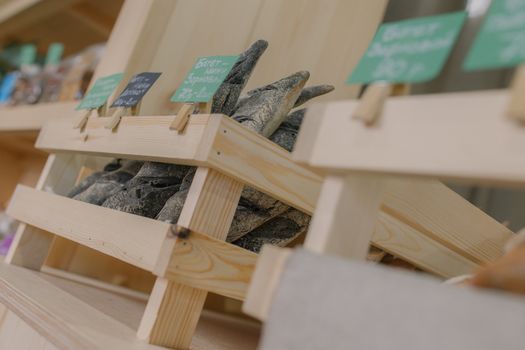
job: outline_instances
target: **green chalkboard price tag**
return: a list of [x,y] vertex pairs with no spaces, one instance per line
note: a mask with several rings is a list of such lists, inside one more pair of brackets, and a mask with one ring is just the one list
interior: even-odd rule
[[115,74],[97,79],[93,86],[86,94],[79,105],[77,106],[76,110],[84,110],[95,109],[99,108],[105,104],[110,96],[117,87],[123,77],[123,73],[117,73]]
[[462,11],[435,16],[412,19],[396,22],[381,25],[372,42],[356,68],[348,78],[347,83],[351,84],[360,83],[370,83],[380,81],[395,83],[417,83],[427,81],[436,77],[442,69],[458,36],[466,17],[466,12]]
[[37,49],[35,45],[31,44],[25,44],[27,45],[23,45],[20,49],[19,64],[21,66],[26,65],[30,65],[34,63],[36,59],[37,53]]
[[213,97],[215,93],[239,58],[238,54],[234,56],[218,56],[200,57],[195,64],[187,76],[182,84],[171,98],[172,102],[196,103],[197,102],[209,102]]
[[463,65],[464,69],[468,71],[509,67],[517,65],[525,61],[525,0],[493,0],[485,20]]
[[116,107],[123,107],[127,108],[136,106],[140,101],[143,97],[149,90],[159,77],[162,73],[152,72],[144,72],[133,76],[124,90],[118,97],[111,106],[111,108]]
[[64,49],[64,45],[61,43],[53,43],[49,45],[45,61],[45,65],[58,65],[60,62]]

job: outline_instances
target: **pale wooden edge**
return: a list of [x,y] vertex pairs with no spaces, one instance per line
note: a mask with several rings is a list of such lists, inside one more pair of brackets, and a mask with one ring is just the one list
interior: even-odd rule
[[155,270],[156,274],[169,280],[195,288],[205,290],[209,292],[239,300],[244,300],[250,279],[257,260],[257,254],[237,246],[195,231],[187,230],[187,237],[169,238],[177,243],[169,244],[173,249],[168,263],[163,272]]
[[25,186],[19,185],[16,189],[7,211],[10,215],[18,220],[89,247],[151,272],[155,266],[161,248],[166,239],[170,226],[169,224],[78,201],[61,196],[36,190]]
[[[144,304],[139,300],[135,300],[90,286],[18,267],[0,263],[0,301],[32,328],[61,350],[81,349],[86,350],[128,349],[132,350],[147,349],[167,349],[140,341],[136,335],[135,328],[144,310]],[[192,339],[191,349],[198,350],[242,350],[254,348],[259,338],[260,326],[251,321],[222,315],[204,310],[199,321],[194,339]]]
[[70,120],[56,120],[50,121],[44,125],[35,144],[36,148],[51,152],[71,152],[104,157],[116,157],[192,165],[201,165],[203,160],[199,156],[207,151],[202,149],[210,142],[202,138],[213,137],[215,126],[213,120],[219,115],[198,115],[192,116],[184,132],[179,134],[176,130],[170,130],[169,126],[175,116],[122,116],[117,129],[112,131],[105,128],[109,118],[89,117],[82,134],[75,128]]
[[[0,264],[0,301],[49,341],[61,349],[114,349],[118,348],[139,349],[161,349],[158,347],[139,342],[136,338],[133,329],[106,315],[45,279],[40,273],[5,264]],[[73,282],[68,282],[71,287]]]
[[35,105],[8,107],[0,107],[0,132],[34,131],[39,131],[45,123],[51,120],[63,118],[76,118],[86,112],[84,111],[76,111],[75,109],[78,104],[78,101],[73,101],[71,102],[62,102],[44,103]]
[[[11,264],[18,265],[37,270],[41,267],[46,257],[52,241],[52,235],[36,228],[22,223],[18,228],[16,234],[5,261]],[[86,162],[86,157],[77,155],[50,155],[47,160],[36,186],[36,189],[62,194],[67,192],[73,185],[76,180],[79,171]]]
[[314,210],[319,193],[322,178],[320,174],[293,161],[290,153],[264,137],[249,130],[230,118],[222,118],[220,127],[207,159],[208,165],[244,183],[252,186],[289,205],[306,213],[311,214]]
[[299,132],[292,154],[293,160],[300,163],[307,163],[313,150],[313,148],[316,144],[316,139],[320,125],[322,124],[322,120],[326,106],[319,103],[308,107]]
[[392,91],[392,86],[388,83],[372,83],[366,90],[359,102],[358,106],[355,110],[352,116],[354,119],[358,119],[362,121],[367,125],[370,125],[374,124],[376,120],[380,118],[382,110],[386,100]]
[[[433,155],[438,155],[443,159],[435,164],[428,162],[424,164],[407,156],[401,165],[391,161],[386,162],[375,161],[374,152],[370,150],[371,156],[355,159],[343,156],[342,149],[354,150],[353,144],[371,150],[376,149],[381,150],[381,145],[373,147],[379,136],[385,133],[385,140],[392,142],[394,136],[402,133],[398,128],[390,132],[380,121],[371,127],[360,127],[356,122],[342,125],[338,122],[347,117],[349,121],[360,102],[356,100],[350,100],[323,104],[323,110],[319,110],[313,105],[312,112],[307,114],[299,135],[295,151],[295,159],[327,173],[358,172],[364,175],[374,173],[445,179],[453,181],[484,184],[523,185],[525,171],[517,166],[512,171],[484,162],[479,156],[473,164],[467,153],[463,154],[464,162],[456,153],[439,154],[440,146],[436,141],[429,145],[416,137],[399,140],[400,147],[391,153],[391,158],[402,157],[402,149],[420,149],[427,146],[433,151]],[[449,122],[451,130],[461,127],[468,131],[457,142],[463,142],[480,130],[473,117],[486,117],[487,125],[498,125],[501,129],[513,132],[501,159],[509,159],[504,164],[509,164],[513,158],[517,159],[515,163],[519,164],[519,154],[510,147],[521,138],[518,133],[524,127],[506,118],[506,111],[510,96],[509,90],[493,90],[489,91],[407,96],[388,98],[382,118],[390,121],[391,126],[397,116],[412,134],[417,135],[420,127],[426,132],[431,132],[428,126],[432,120],[428,119],[426,124],[417,121],[430,113],[425,107],[429,102],[433,106],[431,112],[437,116],[433,119],[441,131]],[[504,135],[479,140],[480,147],[486,150],[493,159],[500,156],[489,148],[491,139],[500,140]],[[334,139],[334,133],[337,129],[340,135],[345,129],[351,137]],[[463,117],[468,117],[472,124],[470,130]],[[446,115],[448,119],[444,121],[436,115]],[[490,130],[483,129],[485,134],[489,134]],[[450,105],[458,107],[450,111]],[[401,109],[404,115],[396,115]],[[500,148],[504,147],[504,143],[499,142]],[[418,159],[422,158],[421,154],[416,153]],[[322,115],[314,114],[318,110]],[[474,146],[470,144],[471,153]],[[415,120],[411,125],[410,120]]]
[[267,319],[274,295],[276,291],[277,287],[280,282],[283,271],[288,259],[292,253],[291,249],[277,247],[269,245],[265,245],[262,249],[258,259],[256,267],[244,302],[242,308],[243,312],[263,322]]
[[354,175],[338,176],[331,175],[325,178],[315,212],[312,218],[304,244],[304,248],[320,254],[331,254],[358,260],[364,260],[370,248],[370,243],[378,217],[380,206],[388,181],[388,177],[375,176],[363,177]]
[[105,282],[92,278],[80,275],[63,270],[44,265],[41,267],[40,271],[47,274],[69,280],[89,286],[93,287],[127,297],[145,302],[148,300],[149,296],[148,294],[117,285]]

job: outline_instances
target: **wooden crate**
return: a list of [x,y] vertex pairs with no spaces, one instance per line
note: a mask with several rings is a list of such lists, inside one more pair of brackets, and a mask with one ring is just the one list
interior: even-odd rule
[[[393,97],[385,100],[379,120],[371,125],[352,117],[363,101],[354,100],[320,104],[310,108],[302,127],[293,155],[294,160],[326,174],[304,247],[320,254],[337,255],[359,260],[363,260],[371,243],[428,271],[446,277],[472,272],[478,266],[491,262],[503,254],[503,248],[513,233],[442,184],[438,179],[479,184],[495,184],[507,186],[522,186],[525,178],[525,169],[518,150],[524,139],[525,129],[517,118],[523,111],[523,106],[514,107],[520,91],[516,88],[507,90]],[[265,246],[260,254],[243,307],[244,312],[262,321],[266,320],[285,265],[293,250]],[[378,244],[378,236],[388,237],[393,232],[413,233],[413,241]]]
[[[251,348],[257,336],[257,327],[229,327],[228,323],[216,318],[205,335],[199,334],[202,307],[208,291],[240,300],[244,298],[255,255],[223,242],[233,216],[243,185],[247,183],[307,213],[313,212],[321,179],[318,173],[294,164],[287,153],[266,139],[247,131],[223,116],[193,116],[183,135],[168,129],[178,106],[169,103],[169,97],[182,80],[197,56],[238,53],[259,38],[267,39],[272,45],[254,74],[249,87],[263,84],[297,70],[310,69],[313,83],[326,83],[351,70],[366,47],[382,16],[387,0],[377,2],[333,0],[320,4],[303,0],[239,1],[180,0],[176,1],[126,0],[109,39],[105,56],[97,68],[95,78],[119,72],[124,72],[124,79],[116,94],[131,76],[142,71],[161,71],[162,76],[143,101],[141,109],[142,116],[124,117],[115,133],[103,128],[107,118],[91,117],[82,133],[72,128],[72,118],[48,123],[37,144],[41,148],[55,153],[49,157],[35,190],[20,186],[10,206],[10,213],[23,221],[7,259],[8,263],[61,276],[80,284],[101,287],[112,292],[112,298],[130,297],[149,301],[137,314],[142,319],[129,328],[150,343],[179,348]],[[99,156],[153,160],[199,166],[178,224],[192,231],[189,240],[173,237],[170,225],[81,203],[62,197],[88,169],[98,169],[102,160]],[[104,317],[93,301],[94,311],[88,312],[78,305],[85,302],[76,296],[66,299],[77,307],[75,314],[57,313],[55,305],[39,298],[36,308],[19,307],[12,299],[4,301],[21,318],[57,347],[69,348],[62,340],[52,337],[47,328],[34,326],[36,320],[45,325],[47,320],[34,310],[44,310],[54,323],[89,324]],[[111,348],[108,338],[94,336],[74,326],[66,336],[68,340],[94,338],[85,348]],[[24,288],[15,288],[15,279],[9,269],[2,278],[7,289],[14,288],[18,297],[38,298]],[[337,96],[355,96],[359,89],[346,87],[341,82]],[[227,332],[219,340],[213,334],[222,333],[220,326],[241,332],[234,336]],[[221,277],[209,269],[211,256],[220,270]],[[127,329],[124,343],[136,346]],[[45,293],[62,295],[53,284]],[[48,276],[31,272],[30,278],[37,280]],[[353,41],[346,40],[351,32],[360,32]],[[242,13],[242,20],[232,20],[232,13]],[[86,295],[88,288],[71,287]],[[122,278],[126,278],[126,289],[119,285]],[[328,16],[318,17],[320,7]]]

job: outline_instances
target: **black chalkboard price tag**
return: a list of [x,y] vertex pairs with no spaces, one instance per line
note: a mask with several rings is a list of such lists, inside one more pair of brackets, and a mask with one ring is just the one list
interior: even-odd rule
[[143,72],[132,77],[125,89],[123,91],[113,103],[110,108],[118,107],[122,107],[129,108],[136,106],[156,81],[162,73],[152,72]]
[[142,99],[162,73],[152,72],[144,72],[133,76],[123,91],[112,104],[109,108],[116,108],[111,120],[107,123],[105,127],[112,130],[116,128],[120,122],[121,118],[131,109],[131,115],[136,115],[141,101]]

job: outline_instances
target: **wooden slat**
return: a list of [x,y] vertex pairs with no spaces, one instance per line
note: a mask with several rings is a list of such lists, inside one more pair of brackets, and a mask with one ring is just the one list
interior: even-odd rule
[[399,179],[390,181],[383,203],[382,211],[404,224],[409,226],[417,231],[422,235],[430,238],[450,249],[462,255],[475,263],[480,264],[491,262],[503,254],[503,247],[506,242],[513,234],[508,228],[499,223],[456,193],[437,181],[406,179]]
[[287,248],[280,248],[266,244],[262,249],[258,259],[245,301],[242,308],[243,312],[261,321],[265,321],[268,315],[272,302],[275,291],[280,281],[283,270],[292,250]]
[[[127,298],[103,290],[5,264],[0,264],[0,301],[27,323],[32,328],[61,350],[80,349],[98,350],[115,349],[166,349],[139,341],[136,337],[135,331],[145,307],[142,301]],[[259,327],[254,323],[208,312],[204,312],[199,323],[191,347],[196,350],[216,349],[221,350],[234,350],[255,349],[259,334]]]
[[[505,113],[509,102],[509,91],[491,91],[399,97],[390,98],[385,104],[380,122],[372,127],[368,127],[350,117],[358,105],[358,101],[344,101],[325,105],[324,110],[312,109],[305,119],[305,129],[311,123],[319,125],[317,137],[299,134],[296,149],[306,148],[312,152],[297,152],[295,159],[313,166],[334,171],[357,171],[424,176],[436,178],[468,180],[474,182],[524,185],[525,181],[525,167],[520,150],[525,147],[525,128],[506,117]],[[322,118],[320,126],[318,118]]]
[[[37,270],[41,267],[45,260],[52,241],[52,235],[45,231],[22,223],[18,227],[15,237],[6,257],[5,261],[9,263]],[[36,186],[36,189],[50,191],[60,194],[66,193],[74,184],[80,169],[86,162],[85,156],[77,155],[52,155],[49,156]]]
[[109,157],[121,157],[129,159],[140,159],[183,164],[196,164],[203,162],[205,154],[201,155],[200,147],[213,139],[215,132],[220,121],[220,117],[215,118],[202,115],[191,118],[183,134],[168,128],[174,116],[143,116],[123,117],[115,133],[104,128],[107,118],[90,117],[84,131],[88,137],[85,141],[78,129],[72,129],[72,121],[64,120],[55,120],[48,123],[42,130],[36,143],[36,147],[52,152],[72,152]]
[[364,261],[369,250],[371,238],[374,232],[374,228],[378,218],[379,209],[385,188],[385,179],[378,176],[364,177],[357,175],[355,176],[327,176],[324,181],[318,203],[310,224],[304,245],[305,249],[321,254],[331,254]]
[[[34,329],[60,349],[118,349],[122,348],[131,349],[160,349],[160,348],[139,342],[136,338],[132,329],[81,301],[44,279],[40,274],[18,267],[0,264],[0,301],[14,312]],[[105,297],[112,302],[106,302],[107,307],[114,306],[116,302],[115,298],[109,299],[114,295],[106,293]],[[129,301],[124,305],[130,310],[133,303]]]
[[147,270],[152,271],[157,261],[159,252],[165,240],[169,228],[169,224],[85,203],[49,193],[36,190],[19,185],[8,208],[9,215],[28,224],[64,237]]
[[179,238],[174,248],[168,266],[162,274],[168,279],[182,284],[240,300],[244,300],[257,258],[257,254],[234,245],[204,235],[191,232],[188,238],[184,239]]
[[425,271],[447,279],[458,276],[471,273],[480,266],[462,255],[451,250],[430,237],[426,236],[419,230],[399,220],[399,218],[393,217],[381,211],[379,215],[379,219],[374,232],[372,243],[382,250],[399,257]]
[[70,102],[61,102],[45,103],[34,105],[10,107],[4,107],[0,108],[0,132],[31,131],[38,131],[47,121],[62,118],[74,118],[82,112],[74,111],[79,101],[74,101]]

